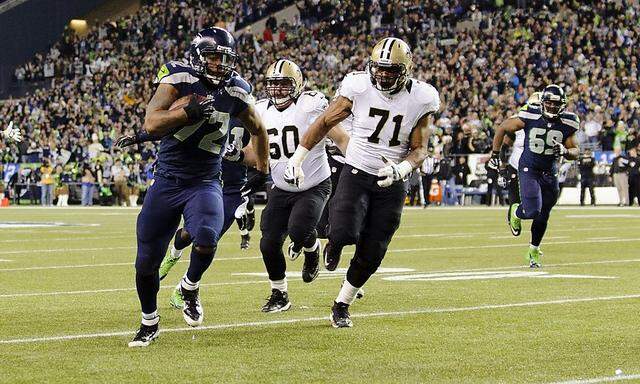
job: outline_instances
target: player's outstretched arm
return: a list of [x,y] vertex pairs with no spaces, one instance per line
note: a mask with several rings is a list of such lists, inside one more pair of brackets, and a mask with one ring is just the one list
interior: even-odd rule
[[158,87],[154,95],[147,106],[143,128],[148,134],[157,137],[161,137],[167,134],[173,129],[185,124],[189,121],[188,114],[184,108],[175,109],[170,111],[169,108],[178,97],[178,91],[173,85],[161,83]]
[[350,115],[353,102],[347,98],[342,96],[339,96],[331,102],[327,108],[311,125],[307,131],[303,136],[299,145],[307,150],[311,149],[323,139],[329,132],[333,128]]
[[[269,143],[266,129],[261,119],[253,107],[250,105],[241,112],[238,116],[243,123],[243,126],[248,130],[251,135],[251,143],[255,156],[255,166],[257,170],[265,174],[269,174]],[[245,151],[245,157],[247,154]]]
[[520,118],[516,117],[512,117],[507,119],[499,125],[495,132],[493,141],[491,158],[487,165],[487,167],[491,169],[498,170],[500,163],[500,156],[501,150],[505,140],[505,136],[509,134],[511,135],[520,130],[524,128],[525,124]]
[[343,154],[347,155],[346,154],[347,149],[349,141],[349,136],[341,125],[337,125],[328,132],[327,136],[333,141]]

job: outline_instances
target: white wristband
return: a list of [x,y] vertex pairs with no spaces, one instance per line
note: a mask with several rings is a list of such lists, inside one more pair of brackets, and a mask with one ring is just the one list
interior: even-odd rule
[[404,160],[398,164],[396,170],[397,168],[399,175],[400,173],[401,178],[405,178],[407,175],[413,171],[413,167],[411,163],[406,160]]
[[301,166],[301,165],[307,156],[309,152],[310,151],[301,145],[300,146],[299,144],[290,160],[291,163],[297,166]]

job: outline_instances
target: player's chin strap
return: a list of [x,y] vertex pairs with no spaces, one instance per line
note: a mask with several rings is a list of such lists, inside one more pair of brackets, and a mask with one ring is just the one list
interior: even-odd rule
[[383,178],[376,183],[381,187],[389,187],[395,182],[403,179],[412,172],[413,168],[412,164],[409,161],[405,160],[397,164],[390,160],[385,156],[381,154],[381,159],[387,165],[378,171],[378,177]]

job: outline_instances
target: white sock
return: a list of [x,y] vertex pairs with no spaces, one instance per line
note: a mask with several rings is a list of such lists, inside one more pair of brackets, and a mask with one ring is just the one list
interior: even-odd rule
[[539,250],[539,246],[535,246],[531,244],[530,245],[530,249],[535,250]]
[[142,324],[147,326],[151,326],[157,324],[159,321],[159,317],[158,315],[157,310],[152,313],[148,314],[142,313]]
[[183,251],[184,250],[180,250],[176,249],[174,244],[172,244],[171,249],[171,258],[173,259],[177,259],[181,258]]
[[345,279],[342,286],[340,291],[336,299],[336,302],[340,302],[351,305],[356,298],[356,296],[360,288],[352,285]]
[[181,282],[181,287],[186,290],[193,291],[199,288],[199,282],[191,282],[185,274]]
[[245,235],[249,234],[249,231],[246,229],[242,229],[244,230],[240,230],[240,234],[244,236]]
[[280,280],[269,280],[272,289],[277,289],[282,292],[287,292],[288,286],[286,276],[284,279]]
[[305,247],[303,247],[303,250],[306,252],[314,252],[319,247],[320,243],[319,239],[316,239],[316,241],[313,246],[309,248]]

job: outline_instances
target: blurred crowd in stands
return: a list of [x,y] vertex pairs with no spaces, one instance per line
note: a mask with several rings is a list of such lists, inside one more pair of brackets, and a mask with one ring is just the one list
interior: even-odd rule
[[[101,196],[111,192],[121,204],[131,192],[141,193],[148,184],[157,149],[152,142],[122,151],[113,148],[115,138],[141,128],[146,102],[152,96],[154,75],[165,61],[184,58],[192,35],[204,26],[219,25],[237,33],[239,58],[238,71],[254,85],[256,98],[264,97],[263,72],[270,63],[283,56],[299,63],[308,80],[308,86],[332,96],[346,72],[364,69],[371,47],[383,36],[401,37],[413,47],[414,62],[413,77],[429,82],[440,91],[443,105],[432,126],[434,159],[446,180],[457,177],[453,169],[468,168],[466,155],[489,152],[495,126],[518,110],[531,93],[550,83],[562,84],[570,98],[568,109],[576,112],[582,120],[579,138],[582,147],[598,151],[625,151],[638,145],[636,138],[640,125],[638,74],[639,68],[640,8],[637,2],[618,1],[592,2],[539,0],[525,1],[524,9],[507,5],[501,0],[468,1],[372,0],[306,0],[297,2],[300,18],[290,23],[278,23],[272,13],[294,3],[286,0],[200,1],[147,0],[137,13],[93,27],[88,35],[81,38],[68,28],[57,43],[15,70],[16,83],[47,79],[47,86],[23,98],[0,101],[0,122],[12,122],[23,130],[24,143],[0,145],[2,163],[35,163],[33,172],[24,167],[15,178],[15,184],[55,184],[53,193],[41,195],[42,204],[68,181],[73,186],[72,197]],[[255,34],[249,24],[268,15],[265,31]]]

